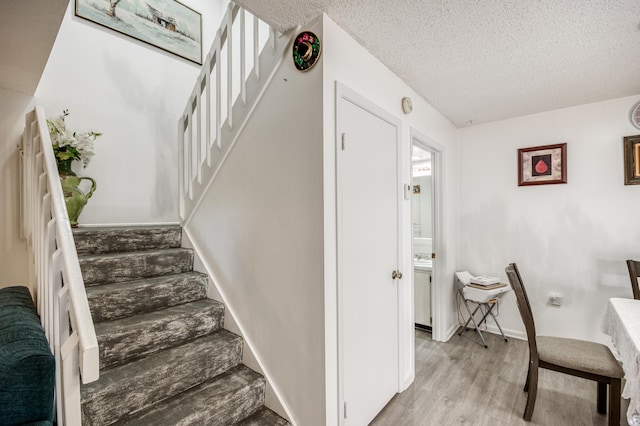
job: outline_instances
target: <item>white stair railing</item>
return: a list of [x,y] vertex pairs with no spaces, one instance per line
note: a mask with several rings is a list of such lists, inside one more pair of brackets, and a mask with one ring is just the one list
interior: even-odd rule
[[188,222],[210,184],[216,176],[237,138],[283,58],[283,54],[291,39],[281,34],[231,1],[224,17],[183,114],[179,120],[178,129],[180,156],[180,214],[184,225]]
[[37,107],[26,115],[26,124],[21,147],[22,166],[21,185],[22,235],[27,241],[31,258],[31,279],[36,284],[35,295],[38,312],[56,362],[56,399],[57,425],[81,425],[80,379],[84,383],[95,381],[99,376],[99,354],[97,340],[74,242],[45,115],[43,107]]

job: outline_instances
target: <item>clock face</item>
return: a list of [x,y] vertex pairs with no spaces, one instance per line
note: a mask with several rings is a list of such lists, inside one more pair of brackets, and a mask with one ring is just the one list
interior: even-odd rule
[[640,129],[640,103],[637,103],[632,110],[631,115],[631,119],[632,123],[636,128]]
[[313,32],[305,31],[297,35],[292,47],[292,51],[294,64],[297,69],[303,72],[307,71],[313,67],[318,61],[321,51],[321,46],[320,41],[316,35]]

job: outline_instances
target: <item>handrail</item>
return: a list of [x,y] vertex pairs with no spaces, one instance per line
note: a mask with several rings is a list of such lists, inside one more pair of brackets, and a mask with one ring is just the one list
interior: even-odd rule
[[[234,3],[230,2],[221,24],[184,111],[178,122],[179,150],[180,154],[179,167],[180,213],[183,225],[187,224],[210,184],[217,174],[252,112],[282,60],[284,51],[289,44],[291,38],[279,33],[252,14],[252,24],[246,26],[247,11]],[[248,61],[252,62],[252,68],[247,75]],[[261,36],[267,32],[266,40]]]
[[91,383],[99,378],[99,349],[68,216],[55,158],[43,108],[37,106],[27,114],[21,149],[22,174],[21,178],[22,234],[27,241],[31,258],[31,277],[36,285],[34,294],[41,321],[56,361],[56,404],[58,425],[81,425],[80,383]]

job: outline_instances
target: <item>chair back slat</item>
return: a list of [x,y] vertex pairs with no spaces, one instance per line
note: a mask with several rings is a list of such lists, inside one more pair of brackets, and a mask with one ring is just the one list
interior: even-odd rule
[[640,261],[626,260],[630,277],[632,289],[634,299],[640,300],[640,290],[638,282],[638,278],[640,277]]
[[530,303],[516,263],[510,263],[505,269],[509,282],[516,296],[517,305],[521,315],[526,331],[531,356],[537,358],[537,353],[536,334],[534,321]]

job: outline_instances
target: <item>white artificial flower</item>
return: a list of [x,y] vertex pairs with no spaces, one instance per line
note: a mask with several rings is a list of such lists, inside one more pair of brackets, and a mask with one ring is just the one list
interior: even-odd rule
[[58,153],[62,151],[69,152],[68,150],[61,150],[61,148],[68,147],[74,148],[77,153],[76,159],[80,160],[85,168],[87,166],[94,155],[94,149],[93,145],[97,137],[102,134],[94,132],[74,132],[66,128],[65,118],[69,113],[65,109],[61,115],[47,120],[49,131],[56,156],[56,160],[59,160]]

